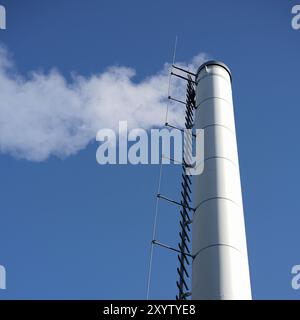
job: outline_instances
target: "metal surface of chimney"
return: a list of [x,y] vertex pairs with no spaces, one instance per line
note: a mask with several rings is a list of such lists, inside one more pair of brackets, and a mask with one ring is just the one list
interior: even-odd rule
[[217,61],[208,61],[198,68],[196,83],[196,108],[195,129],[204,129],[205,139],[204,154],[205,160],[203,173],[195,177],[195,192],[194,196],[196,209],[192,226],[193,233],[192,242],[192,251],[194,256],[192,270],[192,299],[251,299],[251,291],[246,240],[238,158],[231,85],[231,73],[227,66]]

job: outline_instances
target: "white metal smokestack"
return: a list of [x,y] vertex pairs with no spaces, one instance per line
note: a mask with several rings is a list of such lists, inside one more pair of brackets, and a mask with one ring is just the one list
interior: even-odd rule
[[205,160],[203,173],[195,177],[195,213],[193,221],[193,231],[192,248],[194,257],[192,275],[192,299],[251,299],[251,291],[242,199],[233,106],[231,84],[231,73],[227,66],[217,61],[209,61],[202,65],[197,71],[196,102],[196,113],[195,128],[204,130],[204,156]]

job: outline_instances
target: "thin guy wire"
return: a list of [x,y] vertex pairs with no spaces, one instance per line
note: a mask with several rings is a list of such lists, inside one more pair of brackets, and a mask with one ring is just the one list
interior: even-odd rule
[[[161,200],[157,197],[156,199],[155,212],[153,228],[153,232],[150,251],[149,268],[148,273],[147,288],[146,299],[149,300],[151,281],[152,273],[153,257],[154,245],[153,240],[156,240],[157,225],[158,217],[158,208],[159,200]],[[168,97],[170,96],[171,78],[171,72],[175,63],[177,47],[178,38],[176,34],[175,41],[173,54],[172,65],[170,71],[168,89]],[[163,155],[162,154],[161,160],[159,178],[158,186],[158,190],[157,194],[160,194],[161,183],[162,173],[162,159]],[[165,123],[169,122],[168,121],[169,103],[170,102],[168,99],[166,111]]]
[[[171,74],[173,70],[173,66],[175,63],[177,47],[178,37],[177,35],[175,38],[174,50],[173,53],[172,64],[170,70],[169,78],[168,89],[168,97],[169,100],[170,93],[171,83],[171,78],[172,74]],[[168,115],[169,111],[170,99],[169,101],[168,99],[167,105],[166,112],[165,123],[168,123]]]
[[[149,300],[150,291],[151,281],[152,272],[153,258],[154,243],[153,242],[156,238],[157,229],[158,213],[158,209],[159,199],[158,197],[156,198],[155,213],[153,227],[153,231],[151,245],[150,251],[149,268],[148,274],[147,289],[146,300]],[[158,194],[160,193],[162,176],[162,158],[161,160],[159,176],[158,189],[157,195]]]

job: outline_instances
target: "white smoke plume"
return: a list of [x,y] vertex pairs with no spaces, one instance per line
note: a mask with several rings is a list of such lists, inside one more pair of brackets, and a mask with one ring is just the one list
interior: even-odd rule
[[[6,49],[0,45],[0,152],[31,161],[42,161],[51,156],[62,158],[75,154],[86,147],[91,141],[95,141],[96,132],[102,128],[117,128],[119,120],[127,120],[130,128],[137,127],[148,129],[154,126],[161,126],[165,123],[166,103],[168,93],[169,73],[169,65],[165,64],[161,71],[144,79],[138,83],[134,82],[135,70],[131,68],[117,66],[109,67],[104,72],[86,77],[75,75],[69,83],[58,70],[54,69],[48,73],[33,71],[26,75],[19,74]],[[168,116],[168,123],[182,125],[182,105],[171,104]],[[184,98],[185,82],[178,79],[173,79],[171,85],[171,94],[180,98]],[[182,66],[193,71],[206,60],[205,54],[199,54],[188,64],[181,63]]]

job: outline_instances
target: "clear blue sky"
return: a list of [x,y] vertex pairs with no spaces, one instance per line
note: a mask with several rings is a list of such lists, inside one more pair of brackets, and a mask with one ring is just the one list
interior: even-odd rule
[[[299,166],[299,116],[300,32],[291,28],[291,8],[298,1],[242,1],[226,0],[174,1],[34,0],[23,1],[1,0],[7,11],[7,31],[0,31],[0,40],[10,51],[20,73],[25,75],[29,70],[57,68],[68,78],[73,71],[85,76],[101,72],[108,66],[118,64],[137,69],[137,81],[160,70],[164,62],[170,61],[175,35],[179,37],[177,58],[186,62],[199,52],[206,52],[210,57],[224,61],[232,69],[235,110],[253,297],[257,299],[274,298],[300,299],[300,292],[291,289],[291,266],[300,264],[299,245],[300,211],[299,194],[300,171]],[[93,142],[85,150],[64,160],[53,157],[41,163],[18,160],[6,154],[0,154],[0,263],[7,268],[7,290],[0,290],[0,299],[27,298],[141,299],[145,298],[148,261],[159,166],[101,166],[96,163],[95,156],[97,145]],[[159,248],[155,250],[153,282],[151,297],[173,299],[176,293],[176,255]],[[176,245],[178,228],[178,209],[172,205],[161,203],[158,239]],[[164,171],[162,192],[173,197],[177,197],[179,186],[179,171],[177,167],[169,167]]]

